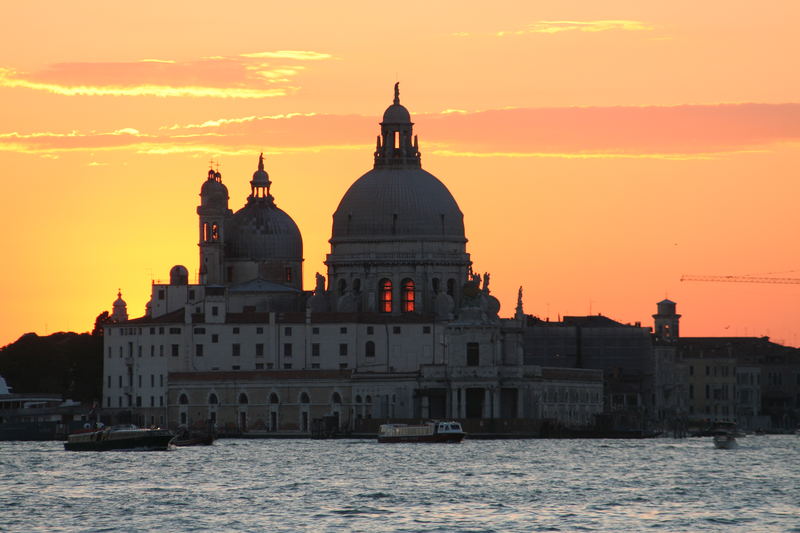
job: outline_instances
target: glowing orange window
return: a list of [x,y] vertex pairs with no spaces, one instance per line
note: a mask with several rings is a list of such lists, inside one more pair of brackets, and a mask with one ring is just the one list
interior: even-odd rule
[[409,279],[405,279],[402,283],[402,291],[401,308],[403,313],[410,313],[415,311],[415,286],[413,280]]
[[392,285],[391,281],[387,279],[382,279],[379,284],[379,304],[380,312],[385,313],[392,313]]

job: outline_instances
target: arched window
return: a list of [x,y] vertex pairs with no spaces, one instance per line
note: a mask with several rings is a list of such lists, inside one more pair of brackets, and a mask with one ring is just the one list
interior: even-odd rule
[[392,282],[388,279],[382,279],[379,283],[379,311],[383,313],[392,313]]
[[276,393],[272,393],[270,396],[270,403],[273,404],[277,404],[279,403],[279,399],[277,394]]
[[219,226],[215,223],[214,222],[211,226],[211,241],[215,241],[219,240]]
[[372,397],[369,395],[368,394],[365,398],[365,403],[367,404],[371,404],[372,402]]
[[239,403],[242,404],[248,404],[248,398],[246,394],[245,393],[241,393],[239,396]]
[[447,294],[451,296],[452,297],[454,297],[455,289],[455,280],[451,278],[447,280]]
[[186,394],[181,394],[179,398],[179,404],[183,405],[187,405],[188,403],[188,398]]
[[353,280],[353,292],[356,293],[360,292],[361,287],[360,286],[361,284],[360,279],[357,278]]
[[434,294],[438,293],[440,289],[440,279],[438,278],[433,278],[432,281],[432,289]]
[[355,399],[355,401],[357,404],[361,404],[362,402],[362,397],[359,395],[357,395]]
[[347,285],[346,280],[342,279],[338,281],[338,289],[339,295],[343,295],[346,291]]
[[375,357],[375,345],[374,341],[367,341],[365,345],[365,356],[368,357]]
[[218,399],[216,395],[217,394],[212,393],[209,397],[208,403],[212,405],[218,404]]
[[338,392],[334,392],[332,396],[332,403],[337,404],[341,404],[342,402],[342,400],[340,395]]
[[300,396],[300,403],[306,404],[310,403],[310,399],[307,393],[305,392],[303,392]]
[[401,310],[405,313],[410,313],[415,311],[415,285],[413,280],[409,279],[405,279],[402,283],[401,304]]

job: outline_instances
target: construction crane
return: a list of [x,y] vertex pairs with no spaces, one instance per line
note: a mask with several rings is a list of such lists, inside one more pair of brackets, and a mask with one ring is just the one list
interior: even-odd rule
[[682,275],[680,281],[698,281],[721,282],[761,283],[786,284],[800,284],[800,278],[773,277],[755,276],[739,276],[729,275],[725,276],[713,275]]

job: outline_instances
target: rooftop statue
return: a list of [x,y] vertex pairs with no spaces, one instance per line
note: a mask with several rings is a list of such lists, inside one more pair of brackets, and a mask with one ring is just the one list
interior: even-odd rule
[[317,272],[315,276],[316,282],[315,290],[315,294],[320,294],[324,292],[325,288],[325,277],[318,272]]

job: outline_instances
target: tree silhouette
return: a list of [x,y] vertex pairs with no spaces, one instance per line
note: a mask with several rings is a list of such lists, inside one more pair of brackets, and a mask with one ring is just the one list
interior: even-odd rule
[[104,311],[99,315],[95,319],[94,327],[91,333],[92,336],[101,337],[104,335],[103,325],[111,322],[111,317],[108,311]]

